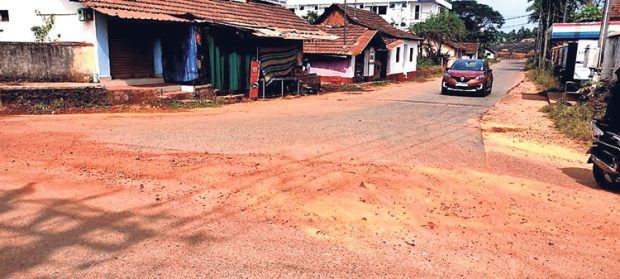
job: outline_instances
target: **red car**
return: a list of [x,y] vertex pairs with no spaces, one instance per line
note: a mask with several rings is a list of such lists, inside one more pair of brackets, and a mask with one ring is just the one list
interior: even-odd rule
[[459,93],[470,93],[485,96],[490,94],[492,90],[494,77],[493,76],[493,72],[486,61],[469,59],[460,59],[455,62],[452,67],[448,68],[442,80],[442,94]]

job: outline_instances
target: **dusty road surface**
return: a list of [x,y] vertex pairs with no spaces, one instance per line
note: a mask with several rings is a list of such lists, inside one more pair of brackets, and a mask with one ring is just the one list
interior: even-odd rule
[[[522,62],[506,62],[495,66],[496,81],[494,93],[486,98],[439,96],[439,80],[388,86],[377,91],[358,94],[336,94],[244,104],[180,113],[152,114],[107,114],[43,116],[4,116],[0,123],[0,278],[49,277],[304,277],[356,277],[583,277],[616,278],[620,275],[619,195],[598,189],[588,174],[585,155],[576,147],[553,142],[530,143],[527,132],[544,139],[545,126],[537,120],[540,101],[506,93],[523,79]],[[502,102],[493,108],[481,128],[480,117],[503,97]],[[518,119],[519,127],[508,127],[513,115]],[[544,128],[529,130],[528,124]]]

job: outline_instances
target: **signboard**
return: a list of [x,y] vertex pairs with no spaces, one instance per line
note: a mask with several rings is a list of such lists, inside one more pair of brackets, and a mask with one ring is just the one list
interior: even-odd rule
[[[590,39],[594,39],[598,40],[600,35],[601,24],[599,21],[594,23],[557,23],[552,25],[551,32],[551,38],[558,40],[569,40]],[[617,32],[620,31],[620,22],[611,22],[609,28],[609,33]]]
[[260,77],[260,66],[258,61],[253,61],[251,62],[250,81],[250,87],[249,98],[254,98],[254,99],[258,98],[259,94],[259,85],[258,81]]

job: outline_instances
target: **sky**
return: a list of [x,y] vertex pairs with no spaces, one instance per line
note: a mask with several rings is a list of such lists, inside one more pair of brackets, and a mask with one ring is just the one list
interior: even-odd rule
[[[528,6],[528,0],[478,0],[478,3],[486,4],[492,7],[501,13],[507,19],[514,17],[522,16],[528,14],[526,10]],[[514,25],[520,25],[528,22],[528,18],[516,18],[518,19],[507,20],[502,31],[508,32],[515,29],[519,29],[522,27]],[[535,27],[535,25],[529,24],[524,27],[529,28]]]

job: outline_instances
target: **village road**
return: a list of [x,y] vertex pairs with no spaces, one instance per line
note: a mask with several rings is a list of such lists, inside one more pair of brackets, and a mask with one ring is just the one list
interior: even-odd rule
[[135,151],[201,152],[235,154],[281,154],[299,159],[312,158],[334,161],[349,160],[360,162],[421,164],[429,166],[474,166],[484,163],[485,157],[478,119],[483,113],[523,79],[523,61],[507,61],[494,66],[495,81],[493,93],[485,98],[466,96],[444,96],[439,94],[441,82],[437,79],[422,83],[407,83],[361,94],[333,94],[290,100],[275,100],[267,102],[233,105],[218,109],[176,114],[144,115],[127,114],[110,117],[103,115],[59,116],[70,121],[42,121],[37,129],[82,133],[96,141]]
[[[415,277],[553,277],[618,277],[618,195],[595,188],[584,152],[566,150],[559,146],[523,142],[532,135],[527,125],[554,129],[540,111],[547,100],[526,102],[519,90],[503,96],[523,79],[523,61],[506,61],[494,66],[496,78],[493,94],[487,97],[441,96],[439,78],[426,82],[391,84],[374,91],[332,94],[246,103],[184,112],[0,116],[0,278],[107,277],[197,278],[346,277],[410,278]],[[523,122],[522,136],[499,132],[488,141],[489,122],[485,117],[483,142],[480,117],[491,107],[500,128]]]

